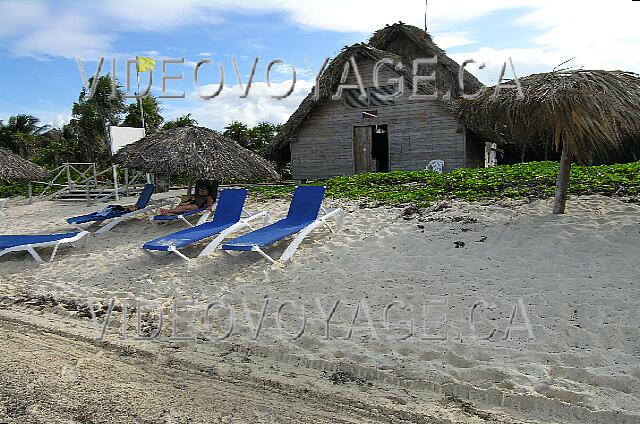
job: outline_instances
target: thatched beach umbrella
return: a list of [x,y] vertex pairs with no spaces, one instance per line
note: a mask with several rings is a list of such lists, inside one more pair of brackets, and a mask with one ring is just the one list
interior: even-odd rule
[[229,178],[234,179],[278,179],[279,175],[274,169],[270,162],[253,152],[244,148],[234,141],[229,139],[210,129],[202,127],[180,127],[174,129],[159,131],[149,135],[121,149],[116,155],[115,160],[126,167],[149,173],[162,174],[182,174],[198,178],[210,178],[218,180]]
[[640,135],[640,77],[633,73],[620,71],[574,70],[536,74],[520,79],[523,95],[521,99],[516,89],[501,89],[496,97],[494,88],[489,88],[475,100],[458,100],[456,107],[457,114],[469,128],[497,141],[506,139],[517,144],[550,143],[558,151],[562,151],[554,208],[554,213],[564,213],[571,161],[585,162],[593,152],[600,152],[613,147],[620,147],[621,142],[627,137]]
[[11,181],[33,181],[45,178],[47,173],[43,168],[4,149],[0,149],[0,178]]

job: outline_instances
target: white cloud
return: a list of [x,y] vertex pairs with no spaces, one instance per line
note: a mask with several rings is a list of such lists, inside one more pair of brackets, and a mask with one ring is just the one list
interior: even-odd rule
[[[152,1],[144,0],[113,0],[111,1],[100,1],[93,4],[93,9],[100,19],[105,19],[114,23],[115,28],[119,30],[125,30],[138,32],[143,31],[166,31],[187,25],[204,24],[214,24],[220,22],[219,9],[214,7],[207,7],[207,0],[191,1],[156,0]],[[77,8],[79,4],[75,1],[71,3],[72,7]],[[215,6],[215,1],[211,2]]]
[[[561,67],[614,70],[619,69],[640,72],[640,57],[636,54],[640,49],[640,29],[637,24],[637,17],[640,13],[640,4],[629,2],[617,2],[615,6],[607,7],[593,0],[567,0],[560,2],[549,0],[536,0],[535,7],[520,16],[514,23],[523,31],[540,31],[540,34],[531,39],[533,46],[496,49],[486,45],[478,49],[456,53],[451,56],[459,62],[472,58],[488,65],[484,71],[473,72],[486,84],[496,84],[502,63],[511,56],[520,77],[535,72],[549,72],[566,61],[571,60]],[[509,34],[504,35],[508,40]]]
[[152,2],[138,0],[86,2],[64,1],[53,2],[35,1],[14,1],[0,1],[0,39],[6,49],[18,56],[45,57],[49,56],[68,58],[82,57],[91,58],[116,55],[113,49],[114,43],[123,32],[167,31],[180,27],[197,24],[214,24],[220,22],[218,9],[202,7],[202,2],[173,2],[161,0]]
[[[331,0],[318,1],[276,0],[269,2],[258,0],[190,0],[179,2],[168,1],[116,0],[108,2],[79,2],[62,1],[54,3],[5,1],[0,3],[0,37],[7,49],[18,55],[74,57],[81,56],[87,58],[113,54],[113,44],[123,32],[164,31],[201,24],[215,25],[220,22],[225,12],[277,12],[284,13],[291,21],[305,28],[339,31],[368,33],[389,23],[402,21],[419,26],[423,26],[424,4],[416,0],[397,0],[391,4],[387,1]],[[429,2],[428,19],[430,30],[443,48],[461,47],[481,40],[482,28],[474,28],[474,20],[496,11],[525,7],[514,22],[524,32],[540,31],[532,41],[535,46],[512,46],[508,49],[494,51],[493,55],[521,53],[523,57],[514,57],[515,62],[532,60],[543,65],[538,70],[548,69],[548,59],[559,57],[564,60],[577,56],[576,63],[591,68],[622,68],[640,71],[639,60],[635,58],[640,42],[640,31],[636,22],[640,4],[628,1],[605,5],[600,0],[496,0],[488,1],[466,0],[433,0]],[[477,49],[466,53],[475,54],[495,47],[484,42]],[[469,25],[469,31],[450,31],[453,25]],[[504,34],[507,42],[510,34]]]
[[[73,16],[65,16],[56,21],[56,23],[45,28],[35,31],[16,41],[11,46],[9,50],[19,55],[40,57],[43,53],[47,56],[55,56],[68,58],[79,57],[92,58],[105,56],[107,52],[104,48],[112,43],[115,37],[107,34],[96,34],[83,30],[83,25],[77,22]],[[69,28],[70,23],[74,24]]]
[[237,120],[252,126],[263,121],[278,123],[284,123],[302,100],[309,92],[314,84],[314,80],[301,80],[297,81],[294,92],[287,98],[280,100],[275,99],[269,96],[284,94],[291,85],[291,80],[271,84],[270,89],[265,82],[258,82],[252,83],[248,98],[240,98],[242,91],[238,85],[225,85],[219,96],[209,100],[202,100],[199,95],[210,95],[218,89],[217,84],[204,85],[195,93],[188,93],[187,99],[165,102],[162,106],[162,113],[168,120],[190,113],[201,125],[220,130],[232,121]]
[[[270,3],[280,9],[288,12],[293,20],[298,23],[311,28],[348,32],[359,32],[368,33],[385,25],[400,21],[422,27],[424,23],[425,2],[413,0],[397,0],[391,3],[385,0],[375,0],[366,2],[354,0],[350,1],[340,0],[308,1],[280,0]],[[441,31],[454,23],[467,22],[497,10],[514,8],[524,4],[529,4],[533,1],[521,0],[496,0],[488,1],[466,0],[433,0],[429,2],[428,23],[430,28]]]
[[58,128],[60,128],[64,125],[68,124],[70,120],[70,117],[63,114],[59,114],[57,115],[56,116],[56,125],[54,125]]
[[38,24],[47,18],[48,9],[47,5],[41,2],[15,2],[5,1],[0,3],[0,37],[4,37],[22,34],[35,28],[37,28]]
[[444,49],[472,44],[475,44],[477,41],[471,37],[470,32],[439,32],[434,37],[434,42],[440,47]]
[[[416,0],[397,0],[391,3],[385,0],[327,0],[321,1],[275,0],[268,2],[261,0],[189,0],[180,2],[161,0],[151,2],[115,0],[107,2],[72,2],[0,1],[0,44],[16,55],[39,57],[90,58],[100,56],[117,56],[113,46],[123,33],[159,32],[205,24],[215,28],[227,12],[242,13],[282,13],[284,19],[306,29],[361,33],[363,41],[372,31],[399,20],[418,26],[424,25],[424,3]],[[451,56],[459,62],[472,58],[487,63],[487,69],[468,68],[487,84],[496,84],[501,64],[511,56],[519,77],[533,72],[549,71],[562,62],[575,57],[567,66],[640,71],[640,29],[636,22],[640,12],[640,3],[631,1],[603,3],[595,0],[430,0],[428,15],[429,30],[442,48],[456,49]],[[190,112],[202,123],[219,129],[235,118],[254,124],[261,120],[284,122],[306,93],[297,90],[290,98],[281,101],[271,100],[260,91],[266,89],[266,83],[256,83],[250,99],[239,99],[233,88],[225,88],[220,97],[208,102],[199,101],[192,97],[182,102],[174,101],[165,103],[165,113],[170,118]],[[476,19],[504,10],[511,10],[512,22],[495,22],[500,27],[518,31],[517,37],[505,32],[498,48],[487,41]],[[305,69],[298,69],[299,89],[313,79],[313,68],[305,64]],[[282,67],[282,79],[287,77],[288,67]],[[202,52],[198,56],[209,57],[214,53]],[[55,121],[55,114],[49,114],[49,120]],[[512,37],[518,44],[509,45]],[[251,65],[242,65],[243,72]]]
[[626,67],[640,71],[638,55],[640,44],[640,29],[637,22],[640,11],[640,4],[632,2],[618,2],[605,4],[591,0],[579,2],[575,1],[553,2],[546,0],[543,6],[520,18],[521,25],[531,25],[545,31],[533,40],[537,44],[551,50],[561,52],[566,60],[575,57],[578,65],[589,67],[615,68]]
[[[486,85],[497,85],[503,63],[507,62],[507,67],[504,78],[509,79],[513,78],[513,73],[508,62],[509,58],[511,58],[518,77],[522,77],[534,73],[542,71],[550,71],[557,65],[571,58],[563,56],[563,52],[546,50],[542,48],[520,49],[496,49],[484,47],[477,50],[464,53],[456,53],[449,55],[460,64],[466,60],[471,59],[477,60],[477,64],[469,64],[466,69],[478,77]],[[478,66],[483,62],[486,68],[480,70]]]
[[[148,1],[136,0],[114,0],[107,2],[82,2],[60,1],[55,3],[10,1],[0,3],[0,37],[8,38],[6,45],[16,54],[73,57],[112,51],[113,43],[122,32],[167,31],[178,28],[202,24],[213,25],[220,22],[224,12],[280,12],[288,16],[291,21],[305,28],[350,32],[368,33],[386,24],[401,20],[422,26],[423,4],[415,0],[398,0],[390,7],[388,1],[374,0],[365,3],[361,1],[329,0],[320,1],[276,0],[269,2],[258,0],[245,0],[241,2],[229,0],[192,0],[177,2],[165,0]],[[498,9],[511,8],[526,2],[522,0],[495,0],[491,3],[468,0],[453,2],[434,0],[429,15],[434,30],[442,29],[452,22],[464,22]]]

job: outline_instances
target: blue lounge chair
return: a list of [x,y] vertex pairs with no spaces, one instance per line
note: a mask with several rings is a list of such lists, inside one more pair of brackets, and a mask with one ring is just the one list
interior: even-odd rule
[[[325,225],[333,232],[326,220],[335,216],[340,219],[340,228],[342,223],[342,210],[339,208],[328,210],[321,207],[326,187],[316,186],[300,186],[295,189],[287,217],[274,223],[224,243],[221,248],[225,250],[248,251],[256,251],[273,264],[277,262],[261,249],[292,235],[297,235],[280,257],[281,262],[291,258],[300,244],[309,233],[320,226]],[[324,215],[318,215],[322,211]]]
[[43,262],[42,258],[35,250],[35,248],[55,246],[48,262],[52,262],[61,244],[70,244],[79,241],[90,233],[86,231],[76,232],[55,234],[43,235],[0,235],[0,257],[11,252],[26,251],[39,263]]
[[155,188],[155,184],[146,184],[135,205],[131,209],[119,207],[116,205],[110,205],[101,211],[91,213],[85,215],[68,218],[67,222],[75,226],[84,231],[85,230],[80,224],[108,221],[111,221],[97,230],[95,234],[100,234],[108,231],[124,220],[137,215],[144,214],[160,205],[148,206]]
[[205,222],[209,219],[211,212],[215,207],[217,199],[219,185],[217,181],[198,180],[196,183],[195,192],[197,193],[202,185],[207,187],[213,199],[213,205],[210,207],[206,206],[195,210],[183,212],[176,215],[156,215],[150,218],[151,221],[155,223],[167,223],[179,220],[191,227],[195,226],[186,218],[201,215],[196,224],[199,225]]
[[252,229],[249,222],[262,217],[266,226],[269,215],[265,212],[256,213],[245,219],[240,219],[247,195],[247,189],[226,189],[221,192],[219,198],[213,220],[145,243],[142,247],[146,252],[153,251],[160,251],[174,253],[186,260],[190,259],[178,250],[188,245],[210,237],[217,236],[201,252],[198,257],[207,255],[214,251],[217,247],[228,235],[245,228]]

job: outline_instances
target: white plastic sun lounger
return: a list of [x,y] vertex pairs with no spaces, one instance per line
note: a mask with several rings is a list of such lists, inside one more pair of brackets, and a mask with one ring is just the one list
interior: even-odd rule
[[54,247],[53,251],[49,259],[49,263],[53,261],[59,248],[63,244],[71,244],[79,241],[91,233],[84,231],[78,232],[44,235],[0,235],[0,257],[11,252],[26,251],[33,257],[36,262],[40,263],[44,262],[40,255],[35,250],[35,248]]

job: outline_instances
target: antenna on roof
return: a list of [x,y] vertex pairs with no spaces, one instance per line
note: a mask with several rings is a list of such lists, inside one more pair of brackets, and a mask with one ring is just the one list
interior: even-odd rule
[[[564,65],[570,62],[577,58],[575,57],[572,58],[567,60],[559,64],[553,68],[552,72],[555,72],[559,67]],[[563,71],[565,70],[569,68],[566,68],[566,69],[562,69],[559,71]]]
[[424,31],[427,32],[427,14],[428,4],[428,0],[425,0],[425,7],[424,24]]

